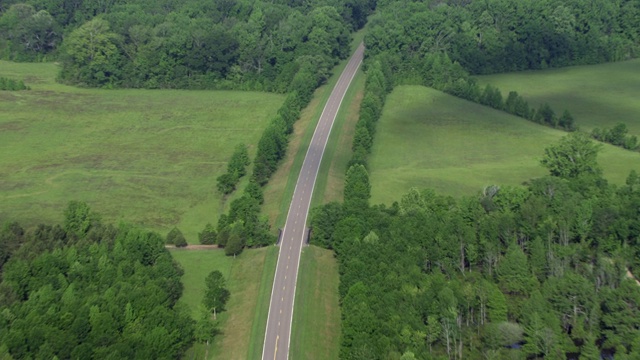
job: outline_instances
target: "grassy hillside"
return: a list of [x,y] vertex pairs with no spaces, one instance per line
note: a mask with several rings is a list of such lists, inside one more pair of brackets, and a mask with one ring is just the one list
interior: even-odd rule
[[226,203],[215,189],[216,177],[223,172],[236,144],[246,142],[252,157],[262,131],[283,100],[283,96],[264,93],[213,91],[127,90],[80,89],[55,83],[57,68],[54,64],[19,64],[0,61],[0,76],[24,80],[33,90],[17,92],[0,91],[0,202],[0,220],[19,219],[30,226],[38,222],[58,222],[68,200],[83,200],[109,221],[124,220],[163,232],[176,225],[182,229],[190,243],[197,242],[196,234],[208,222],[214,222]]
[[[567,133],[543,126],[421,86],[399,86],[389,95],[381,118],[378,124],[370,162],[370,175],[372,187],[372,203],[391,203],[412,187],[436,189],[438,193],[452,195],[474,194],[485,186],[493,184],[508,185],[517,185],[531,178],[542,176],[547,172],[539,163],[545,148]],[[607,179],[614,183],[623,183],[631,169],[640,170],[640,154],[605,145],[599,159]]]
[[477,77],[483,87],[487,82],[501,89],[505,98],[509,91],[516,91],[537,108],[541,103],[548,102],[560,114],[564,109],[568,109],[575,117],[577,123],[583,130],[590,131],[595,127],[604,127],[611,128],[619,122],[623,122],[627,124],[630,134],[640,135],[640,102],[638,98],[640,91],[640,59],[628,61],[595,65],[570,67],[540,71],[530,71]]

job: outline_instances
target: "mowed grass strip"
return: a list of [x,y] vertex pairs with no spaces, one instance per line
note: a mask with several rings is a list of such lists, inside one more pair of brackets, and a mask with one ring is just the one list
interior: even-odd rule
[[338,359],[340,346],[341,320],[338,289],[339,281],[338,265],[332,251],[312,246],[303,248],[300,270],[296,292],[295,307],[293,316],[290,359],[325,360]]
[[282,95],[264,93],[228,91],[122,90],[82,89],[55,83],[57,67],[51,64],[20,64],[0,61],[0,76],[24,79],[33,90],[17,92],[0,91],[0,202],[0,220],[18,220],[28,226],[43,222],[59,222],[69,200],[85,201],[108,222],[116,222],[122,220],[165,233],[173,226],[179,226],[190,243],[197,243],[197,234],[208,221],[214,223],[228,202],[216,191],[216,178],[226,170],[226,165],[237,143],[247,143],[252,158],[262,132],[283,101]]
[[[556,142],[567,133],[539,125],[505,113],[451,96],[436,90],[419,86],[399,86],[388,96],[382,116],[378,124],[369,164],[370,181],[372,185],[372,203],[391,203],[397,200],[412,187],[434,189],[440,194],[456,196],[475,194],[488,185],[518,185],[530,179],[545,175],[548,171],[539,164],[546,147]],[[631,169],[640,169],[640,154],[604,144],[598,160],[604,170],[605,179],[617,184],[623,184]]]
[[574,115],[577,124],[582,130],[590,132],[594,127],[605,128],[611,128],[620,122],[626,123],[630,134],[640,136],[640,104],[638,100],[640,92],[640,59],[595,65],[568,67],[556,69],[510,73],[476,77],[482,86],[488,83],[500,88],[505,99],[510,91],[516,91],[526,99],[536,110],[541,103],[549,103],[559,116],[566,108]]
[[359,117],[360,105],[362,101],[364,92],[365,76],[361,69],[356,74],[351,85],[346,93],[340,110],[337,116],[329,139],[323,157],[315,187],[312,202],[312,208],[332,201],[343,201],[344,180],[348,162],[351,160],[353,138],[355,131],[355,127]]

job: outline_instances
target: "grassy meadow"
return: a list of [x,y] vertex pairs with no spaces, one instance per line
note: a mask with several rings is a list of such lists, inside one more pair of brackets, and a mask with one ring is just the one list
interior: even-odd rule
[[[456,196],[474,194],[487,185],[518,185],[529,179],[545,175],[547,170],[539,164],[545,148],[559,140],[566,132],[545,127],[499,111],[451,96],[436,90],[419,86],[399,86],[388,96],[382,116],[377,126],[376,136],[369,162],[369,170],[372,187],[372,203],[391,203],[397,200],[412,187],[434,189],[440,194]],[[605,144],[598,159],[604,170],[605,178],[614,183],[623,184],[631,169],[640,170],[640,154]]]
[[640,102],[638,98],[640,91],[640,59],[627,61],[594,65],[569,67],[539,71],[530,71],[477,77],[482,87],[488,83],[500,88],[505,99],[510,91],[516,91],[524,97],[536,109],[540,104],[548,102],[559,116],[566,108],[574,115],[577,125],[584,131],[591,131],[594,127],[604,128],[611,128],[620,122],[626,123],[630,134],[640,136]]
[[179,226],[190,243],[197,243],[197,234],[208,221],[214,223],[227,202],[216,190],[216,177],[223,173],[235,146],[240,143],[247,144],[252,158],[258,140],[264,128],[284,100],[282,95],[253,92],[157,90],[113,90],[76,88],[56,83],[57,66],[53,64],[22,64],[0,61],[0,76],[24,80],[33,90],[16,92],[0,91],[0,200],[0,221],[18,220],[28,226],[41,222],[60,222],[64,209],[69,200],[85,201],[107,221],[125,221],[165,233],[173,226]]

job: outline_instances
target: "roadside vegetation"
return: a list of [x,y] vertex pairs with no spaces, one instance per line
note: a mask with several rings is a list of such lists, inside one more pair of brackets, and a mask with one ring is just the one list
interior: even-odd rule
[[333,252],[313,246],[303,247],[300,263],[301,267],[299,272],[298,285],[296,289],[296,305],[293,316],[290,354],[290,358],[316,360],[324,359],[329,360],[338,358],[340,346],[340,311],[338,290],[339,284],[338,265]]

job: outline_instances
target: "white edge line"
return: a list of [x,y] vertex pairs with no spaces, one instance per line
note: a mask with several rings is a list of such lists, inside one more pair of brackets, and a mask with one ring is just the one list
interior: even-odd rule
[[[289,354],[291,338],[291,333],[293,313],[295,306],[295,301],[297,290],[297,284],[298,272],[301,255],[302,244],[304,240],[304,236],[306,228],[306,223],[317,177],[327,143],[328,143],[335,120],[338,114],[345,96],[348,91],[352,81],[362,63],[363,59],[360,59],[357,64],[355,69],[348,82],[343,94],[337,107],[335,115],[331,122],[330,128],[325,140],[316,171],[316,172],[309,197],[309,201],[303,224],[303,231],[300,243],[300,253],[298,257],[298,262],[296,267],[293,297],[291,309],[291,315],[289,323],[289,332],[287,350],[287,359],[289,358]],[[321,119],[328,105],[331,94],[320,118]],[[363,43],[361,43],[357,49],[356,53],[360,51],[360,47],[364,48]],[[313,141],[313,136],[311,143],[310,141],[308,152]],[[345,68],[345,70],[349,66],[349,62]],[[318,121],[317,129],[321,121]],[[339,77],[337,84],[339,83],[340,79]],[[305,160],[307,158],[305,154]]]

